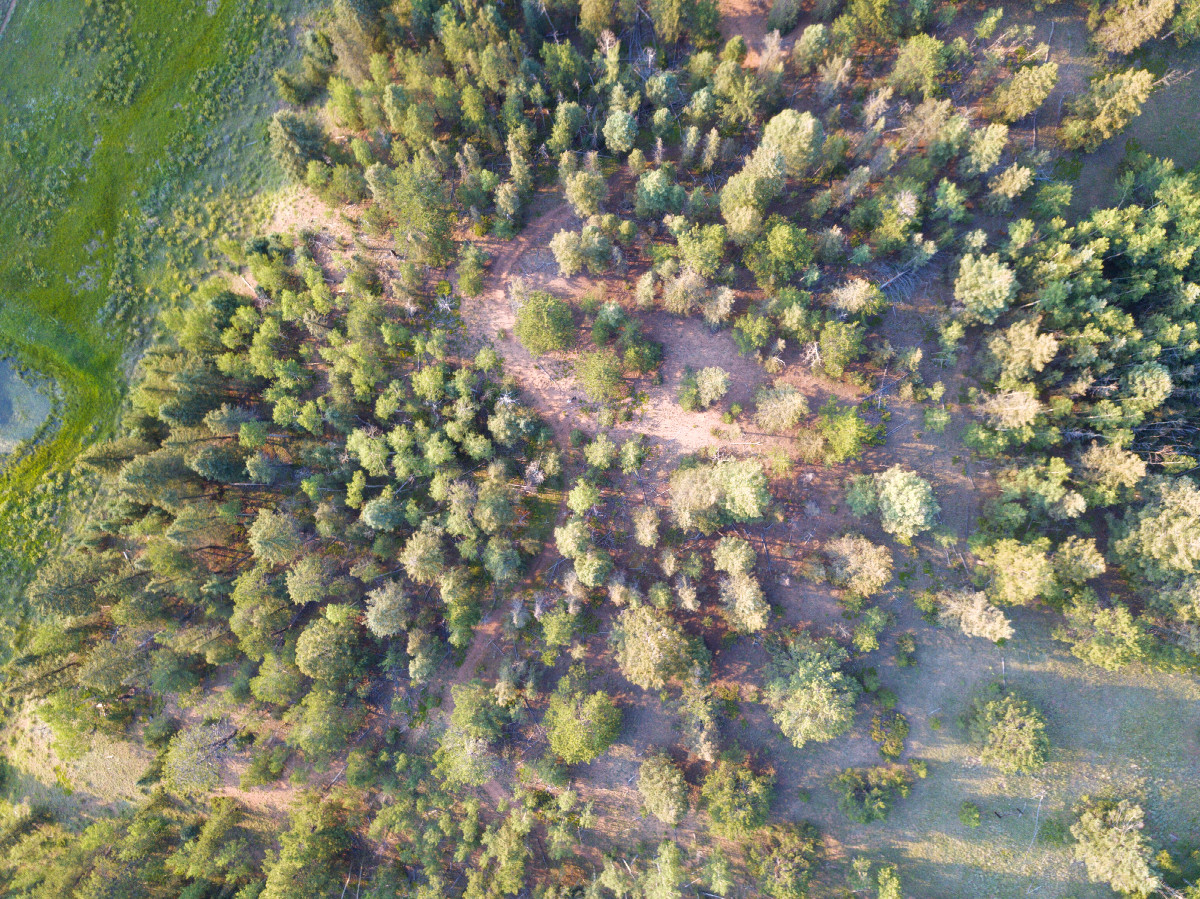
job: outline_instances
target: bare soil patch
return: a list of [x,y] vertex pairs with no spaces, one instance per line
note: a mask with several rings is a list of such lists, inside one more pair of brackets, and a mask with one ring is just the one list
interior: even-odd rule
[[767,17],[772,5],[771,0],[719,0],[720,18],[719,28],[724,41],[739,35],[745,39],[749,49],[744,65],[752,67],[758,64],[762,44],[768,33]]
[[547,290],[557,296],[574,297],[583,293],[592,283],[585,277],[564,278],[559,273],[547,243],[562,228],[577,227],[577,219],[565,201],[543,192],[530,206],[526,227],[511,241],[480,242],[491,257],[491,265],[479,297],[463,299],[460,310],[469,339],[476,345],[492,344],[503,358],[506,372],[514,377],[533,406],[552,428],[563,446],[574,418],[573,409],[584,401],[583,393],[575,388],[573,379],[564,377],[560,367],[550,368],[551,363],[533,358],[512,334],[516,314],[508,295],[514,279],[521,278],[530,290]]
[[[463,300],[460,310],[469,337],[475,345],[491,344],[503,356],[506,372],[517,380],[529,404],[548,422],[564,447],[573,428],[589,426],[590,403],[576,384],[569,360],[552,356],[533,358],[512,334],[516,314],[508,293],[515,279],[520,278],[528,290],[544,290],[575,303],[588,292],[630,306],[630,284],[639,270],[600,278],[581,274],[568,278],[561,275],[547,244],[558,230],[580,226],[570,207],[555,192],[541,194],[530,207],[528,224],[512,241],[481,241],[492,259],[481,295]],[[722,412],[735,402],[750,409],[755,391],[768,377],[753,359],[740,355],[727,330],[713,332],[701,321],[660,312],[635,313],[651,338],[663,344],[664,354],[660,384],[647,377],[631,383],[632,391],[644,394],[644,402],[636,403],[632,420],[613,427],[614,438],[625,438],[639,432],[647,437],[661,468],[672,467],[679,457],[706,447],[745,451],[782,441],[760,435],[744,436],[722,424]],[[675,397],[684,372],[710,366],[722,367],[732,375],[731,393],[720,403],[705,412],[683,412]]]

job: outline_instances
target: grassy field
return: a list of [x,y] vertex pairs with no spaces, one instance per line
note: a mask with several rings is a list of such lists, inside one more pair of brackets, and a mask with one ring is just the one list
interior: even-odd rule
[[[773,812],[784,820],[810,820],[818,825],[834,863],[822,873],[828,890],[841,882],[844,863],[858,854],[899,864],[908,895],[930,899],[1048,897],[1052,899],[1100,899],[1114,895],[1106,886],[1091,884],[1064,835],[1082,795],[1113,796],[1138,800],[1147,811],[1147,835],[1157,847],[1176,852],[1200,840],[1200,683],[1186,675],[1138,668],[1113,673],[1081,662],[1051,637],[1059,617],[1048,611],[1009,609],[1017,633],[1004,647],[924,622],[912,599],[923,590],[960,582],[962,573],[945,568],[945,555],[931,546],[898,552],[896,589],[880,605],[897,616],[896,629],[860,664],[874,666],[912,728],[903,758],[927,762],[928,776],[915,780],[910,797],[898,801],[887,820],[865,825],[854,824],[838,810],[830,781],[843,767],[880,764],[883,760],[867,733],[876,704],[863,703],[850,736],[796,750],[784,739],[762,704],[745,700],[761,691],[765,651],[742,645],[717,667],[741,687],[738,717],[726,729],[726,738],[754,752],[778,773],[778,790]],[[1048,766],[1032,775],[1005,775],[981,763],[958,721],[974,691],[1000,681],[1037,705],[1046,716],[1052,748]],[[787,621],[838,620],[838,609],[831,588],[793,577],[791,589],[774,588],[773,595]],[[925,451],[930,463],[921,471],[943,484],[939,473],[958,444],[955,435],[912,439],[911,452]],[[909,631],[916,637],[916,666],[900,667],[893,635]],[[972,829],[959,822],[958,811],[965,799],[981,809],[981,825]],[[954,492],[941,486],[945,523],[953,523]],[[907,450],[893,443],[879,452],[890,459]],[[867,537],[882,543],[883,533],[866,526]],[[836,498],[821,493],[823,511]]]
[[[73,492],[65,475],[79,449],[111,429],[137,349],[153,336],[157,317],[213,266],[205,254],[221,236],[234,237],[269,208],[263,196],[279,178],[263,152],[266,118],[274,106],[270,74],[283,61],[295,19],[314,4],[298,0],[187,0],[164,5],[140,0],[46,3],[20,0],[0,44],[0,178],[6,186],[0,205],[0,353],[41,378],[19,380],[2,360],[0,448],[14,453],[0,476],[0,568],[13,586],[77,510],[83,491]],[[101,739],[81,758],[59,764],[47,750],[48,738],[26,721],[14,721],[5,732],[5,753],[14,771],[7,793],[52,808],[65,820],[119,807],[144,795],[136,783],[146,759],[129,745]]]
[[0,561],[7,583],[16,582],[56,534],[71,504],[64,474],[79,449],[110,428],[136,348],[149,339],[160,309],[178,300],[209,263],[203,254],[221,235],[233,235],[257,210],[253,198],[277,177],[260,151],[273,101],[270,76],[288,48],[291,25],[308,4],[301,0],[186,0],[165,5],[137,0],[86,0],[82,3],[38,3],[21,0],[0,45],[0,178],[6,186],[0,205],[0,350],[58,383],[57,398],[44,439],[19,446],[0,478],[0,529],[5,535]]
[[49,809],[58,820],[74,826],[87,823],[99,815],[123,809],[142,802],[149,793],[148,788],[137,783],[149,764],[150,753],[132,742],[114,739],[102,734],[92,734],[87,751],[74,758],[63,760],[53,751],[51,730],[26,711],[16,712],[0,730],[7,767],[5,780],[0,795],[5,801]]
[[1080,213],[1094,207],[1118,204],[1123,201],[1116,184],[1119,167],[1124,159],[1127,146],[1131,144],[1156,157],[1172,159],[1179,170],[1189,170],[1200,164],[1200,130],[1193,112],[1200,103],[1200,47],[1193,45],[1181,49],[1169,43],[1168,49],[1146,54],[1141,63],[1159,75],[1168,71],[1190,74],[1157,88],[1144,105],[1141,113],[1124,132],[1092,153],[1080,156],[1075,171],[1073,209]]
[[[1111,673],[1078,662],[1047,636],[1055,624],[1049,615],[1030,614],[1017,617],[1018,634],[1007,651],[950,631],[918,630],[920,667],[904,669],[881,665],[883,680],[895,690],[913,726],[908,754],[929,760],[929,778],[915,783],[912,796],[900,802],[887,822],[865,826],[849,825],[832,806],[832,793],[815,783],[809,814],[820,819],[849,851],[877,852],[881,841],[905,872],[909,888],[926,897],[986,896],[1110,897],[1109,889],[1089,884],[1082,865],[1074,861],[1070,847],[1048,837],[1074,820],[1070,813],[1082,794],[1132,796],[1146,805],[1149,836],[1162,848],[1175,848],[1200,833],[1200,812],[1192,800],[1200,789],[1197,763],[1200,688],[1191,678],[1146,671]],[[971,690],[1001,679],[1034,702],[1048,715],[1053,748],[1050,765],[1036,775],[1002,775],[978,763],[956,721]],[[982,825],[972,829],[958,822],[957,811],[962,800],[974,801],[982,811]],[[812,774],[837,760],[813,759],[808,766]]]
[[[787,818],[813,820],[826,836],[836,859],[860,854],[896,862],[904,873],[906,894],[931,899],[985,896],[995,899],[1100,899],[1114,895],[1106,886],[1091,884],[1064,835],[1081,795],[1107,795],[1135,799],[1147,809],[1147,835],[1158,847],[1177,851],[1200,840],[1200,702],[1200,685],[1194,677],[1142,668],[1111,672],[1083,663],[1052,637],[1060,617],[1049,611],[1009,609],[1016,633],[1004,648],[924,621],[913,601],[921,591],[963,582],[962,572],[947,566],[948,555],[919,540],[916,548],[897,552],[894,593],[881,604],[898,617],[895,632],[915,635],[917,666],[899,666],[893,636],[861,662],[877,668],[882,684],[896,693],[897,706],[912,726],[903,758],[926,760],[929,771],[883,822],[854,825],[837,808],[829,780],[844,766],[881,763],[877,747],[866,736],[873,708],[861,710],[852,736],[797,751],[781,738],[764,710],[751,713],[742,739],[765,750],[781,776],[778,810]],[[981,763],[958,721],[974,691],[1000,681],[1034,703],[1046,714],[1052,749],[1048,766],[1033,775],[1005,775]],[[961,535],[975,529],[978,484],[986,495],[991,475],[986,464],[972,463],[965,485],[955,460],[967,457],[956,424],[940,435],[915,431],[916,417],[900,402],[893,404],[889,444],[877,450],[880,465],[898,458],[933,481],[943,506],[942,524]],[[802,619],[837,610],[828,586],[811,585],[790,595],[777,591],[786,613]],[[958,810],[965,799],[981,809],[982,823],[974,829],[959,822]],[[881,543],[886,536],[872,526],[862,528],[868,537]],[[889,332],[897,346],[906,342],[899,330]],[[822,509],[836,497],[821,495]]]
[[[963,576],[932,543],[897,552],[894,591],[881,605],[897,617],[896,631],[916,636],[916,666],[899,666],[893,636],[861,662],[876,668],[912,727],[903,758],[927,761],[928,777],[916,780],[910,797],[898,801],[887,821],[855,825],[838,810],[830,781],[844,766],[882,763],[878,749],[866,736],[874,706],[863,706],[852,736],[797,751],[781,738],[765,711],[742,704],[748,726],[730,731],[765,753],[780,774],[778,810],[785,818],[812,820],[826,836],[834,858],[845,860],[859,854],[897,863],[903,871],[907,894],[927,899],[1047,897],[1051,899],[1099,899],[1113,895],[1106,886],[1091,884],[1064,835],[1082,795],[1134,798],[1147,809],[1147,836],[1160,848],[1177,851],[1200,840],[1200,700],[1200,685],[1194,677],[1139,667],[1113,673],[1081,662],[1051,636],[1061,619],[1052,612],[1009,608],[1016,634],[1004,647],[924,622],[913,600],[920,592],[962,582]],[[974,692],[999,681],[1031,701],[1045,713],[1052,749],[1048,765],[1033,775],[1005,775],[981,763],[958,720]],[[894,402],[890,443],[876,452],[882,461],[900,458],[935,482],[943,507],[942,524],[961,534],[974,530],[976,511],[954,461],[964,455],[956,425],[940,436],[913,430],[916,417]],[[827,585],[809,585],[793,592],[776,591],[786,615],[802,620],[838,613]],[[961,824],[957,812],[965,799],[980,807],[983,822],[976,829]],[[985,465],[971,464],[969,483],[985,487],[991,476]],[[886,536],[871,525],[862,531],[880,543]],[[836,497],[821,495],[823,509]]]

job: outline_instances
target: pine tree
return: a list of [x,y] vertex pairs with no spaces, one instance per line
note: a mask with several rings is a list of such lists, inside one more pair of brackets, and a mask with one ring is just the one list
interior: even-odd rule
[[994,254],[984,255],[964,255],[960,263],[959,273],[954,286],[955,300],[963,306],[963,320],[967,323],[991,324],[1007,309],[1017,290],[1016,274]]
[[1070,116],[1062,120],[1061,139],[1065,148],[1092,150],[1121,131],[1139,115],[1155,84],[1154,74],[1144,69],[1131,69],[1107,75],[1093,82],[1087,94],[1073,104]]
[[803,631],[784,638],[774,649],[766,683],[765,701],[782,732],[798,749],[810,742],[827,742],[847,732],[853,721],[854,709],[860,690],[859,684],[840,669],[848,659],[848,654],[829,639],[815,640]]
[[941,616],[956,621],[963,634],[970,637],[978,637],[995,642],[1012,637],[1014,632],[1011,623],[1000,609],[990,603],[984,593],[964,590],[950,590],[939,595]]
[[1129,894],[1148,895],[1159,889],[1161,882],[1152,865],[1153,849],[1143,833],[1144,813],[1140,806],[1127,800],[1095,800],[1085,796],[1078,812],[1078,821],[1069,829],[1076,842],[1074,850],[1077,858],[1085,863],[1090,879],[1096,882],[1108,883],[1113,890]]
[[661,690],[669,681],[685,675],[689,665],[689,645],[684,635],[668,617],[643,605],[622,611],[613,632],[612,638],[621,672],[636,686],[651,690]]
[[1129,54],[1159,34],[1175,13],[1176,0],[1122,0],[1109,6],[1105,12],[1104,21],[1094,33],[1095,41],[1108,53]]
[[272,119],[268,131],[271,150],[274,157],[284,171],[293,181],[302,182],[305,178],[310,162],[323,156],[320,131],[299,115],[289,110],[279,110]]
[[1027,66],[1017,69],[1010,78],[998,85],[991,99],[991,105],[1000,121],[1011,123],[1024,118],[1039,109],[1057,83],[1058,77],[1058,67],[1056,63],[1050,62],[1042,65]]

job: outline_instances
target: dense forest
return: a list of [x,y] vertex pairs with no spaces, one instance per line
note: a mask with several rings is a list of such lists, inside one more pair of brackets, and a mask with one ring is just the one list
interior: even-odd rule
[[[64,765],[105,740],[140,746],[139,796],[75,818],[21,795],[22,763],[6,761],[0,820],[0,892],[11,897],[483,897],[1018,896],[1050,870],[1054,896],[1200,897],[1196,704],[1183,705],[1170,733],[1123,723],[1129,744],[1163,743],[1193,766],[1173,794],[1168,771],[1130,781],[1087,773],[1089,733],[1072,730],[1071,683],[1151,693],[1138,676],[1189,694],[1200,672],[1200,180],[1129,141],[1107,205],[1081,209],[1069,171],[1128,127],[1154,93],[1182,83],[1173,59],[1200,33],[1200,4],[1134,0],[1009,10],[933,0],[775,0],[748,41],[714,0],[338,1],[308,19],[288,64],[273,73],[278,102],[260,141],[287,184],[282,202],[319,210],[206,249],[218,268],[161,315],[123,401],[116,433],[78,455],[71,488],[91,501],[30,580],[2,680],[10,748],[32,720]],[[1096,70],[1068,89],[1038,21],[1047,8],[1084,35]],[[932,875],[921,844],[988,838],[1019,819],[1020,839]],[[1043,656],[1076,678],[1060,690],[1037,686]],[[935,677],[938,653],[970,654],[964,673]],[[954,765],[998,779],[971,793]],[[975,882],[971,869],[1029,880]],[[940,677],[954,700],[925,701]],[[1121,767],[1152,766],[1131,748]]]

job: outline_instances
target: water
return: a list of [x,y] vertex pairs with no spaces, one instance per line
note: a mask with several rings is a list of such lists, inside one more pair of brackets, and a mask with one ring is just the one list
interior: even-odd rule
[[48,385],[39,383],[35,378],[15,368],[10,359],[0,359],[0,454],[10,454],[20,443],[33,437],[51,412],[52,404]]

